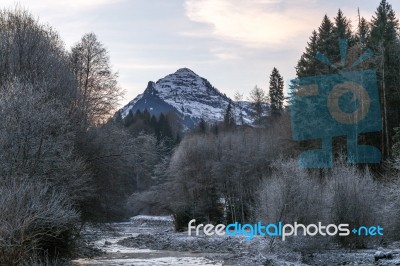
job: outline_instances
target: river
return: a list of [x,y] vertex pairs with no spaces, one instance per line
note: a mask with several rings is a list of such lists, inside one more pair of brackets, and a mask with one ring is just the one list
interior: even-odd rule
[[153,217],[149,216],[138,216],[133,218],[128,222],[115,223],[111,224],[109,230],[98,230],[91,229],[90,232],[94,234],[100,234],[105,235],[94,242],[94,246],[105,252],[104,254],[94,258],[89,259],[87,258],[77,259],[73,261],[74,264],[91,266],[98,265],[138,265],[142,266],[153,265],[221,265],[223,263],[209,258],[215,254],[209,253],[202,253],[175,251],[132,248],[126,247],[117,243],[119,241],[129,237],[135,237],[141,234],[153,234],[165,230],[172,230],[172,221],[170,217],[166,216]]

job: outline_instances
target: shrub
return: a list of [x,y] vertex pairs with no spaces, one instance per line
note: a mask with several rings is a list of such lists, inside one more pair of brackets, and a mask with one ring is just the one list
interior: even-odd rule
[[315,178],[309,177],[306,171],[298,168],[294,160],[285,161],[281,159],[276,161],[272,164],[273,170],[271,177],[264,180],[258,191],[259,199],[259,205],[256,211],[258,214],[258,220],[269,222],[276,222],[281,221],[287,223],[299,222],[300,223],[314,223],[323,219],[324,213],[322,213],[324,203],[323,200],[323,187],[319,181]]
[[69,251],[74,230],[79,217],[78,213],[74,210],[64,194],[54,190],[48,186],[30,181],[25,177],[0,180],[0,211],[1,215],[0,226],[0,265],[15,265],[25,263],[32,257],[43,252],[48,252],[53,256],[59,254],[63,255]]
[[[360,226],[369,226],[376,225],[378,220],[377,210],[378,204],[378,184],[374,181],[371,173],[367,170],[363,171],[359,170],[354,166],[349,166],[339,163],[334,167],[328,183],[328,189],[329,193],[327,199],[330,210],[330,220],[337,224],[344,223],[348,223],[351,230]],[[367,237],[361,237],[350,234],[350,236],[338,238],[340,243],[345,246],[361,248],[367,246],[368,241],[373,238]]]
[[[279,221],[290,223],[315,224],[319,222],[340,224],[344,223],[349,224],[349,230],[363,226],[371,226],[379,224],[379,216],[387,217],[388,211],[394,213],[395,208],[383,209],[379,210],[379,203],[383,206],[391,206],[384,198],[378,196],[378,192],[385,195],[388,190],[378,184],[368,170],[362,171],[353,166],[337,163],[332,170],[320,171],[320,177],[314,176],[312,171],[298,168],[295,161],[279,159],[272,164],[273,169],[271,177],[265,179],[258,190],[258,205],[255,210],[257,220],[267,223],[275,223]],[[336,242],[346,247],[357,248],[365,247],[377,238],[355,236],[351,232],[349,236],[333,238],[307,237],[307,241],[302,237],[288,239],[288,243],[296,249],[309,252],[326,245],[327,241]],[[394,224],[390,227],[396,228]]]

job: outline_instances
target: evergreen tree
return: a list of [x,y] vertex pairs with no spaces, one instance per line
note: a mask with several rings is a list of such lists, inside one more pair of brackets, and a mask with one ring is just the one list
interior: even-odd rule
[[143,112],[141,116],[142,116],[142,119],[146,122],[144,123],[149,124],[150,120],[151,120],[151,116],[149,110],[148,112],[147,107]]
[[201,118],[198,124],[197,129],[196,131],[202,134],[205,134],[207,131],[207,126],[208,128],[206,121],[205,122],[204,118]]
[[365,47],[369,39],[370,29],[369,30],[369,25],[366,19],[362,17],[359,22],[357,30],[356,39],[356,41],[362,46],[360,47]]
[[224,124],[225,128],[231,128],[235,126],[235,121],[233,109],[233,104],[231,99],[230,98],[227,107],[225,111],[224,118]]
[[353,45],[354,43],[354,39],[352,35],[351,26],[350,22],[344,15],[340,8],[335,18],[334,19],[334,26],[332,30],[332,37],[333,45],[332,50],[333,54],[328,55],[332,63],[336,63],[340,62],[341,58],[341,53],[339,43],[339,39],[343,39],[347,41],[349,47]]
[[[338,48],[337,49],[338,44],[338,40],[334,38],[334,34],[333,33],[334,29],[334,25],[331,21],[327,15],[325,15],[319,28],[318,28],[317,51],[323,54],[329,58],[336,59]],[[326,74],[331,73],[335,70],[331,67],[318,61],[314,61],[316,62],[315,67],[318,73],[316,74]]]
[[351,44],[352,34],[350,21],[344,16],[343,12],[339,8],[337,15],[334,19],[335,23],[332,31],[333,39],[337,41],[339,39],[346,39],[350,42],[348,43]]
[[130,110],[128,114],[124,119],[124,121],[123,119],[124,125],[125,127],[129,127],[130,125],[134,123],[134,116],[132,112],[132,110]]
[[169,138],[167,139],[171,140],[173,139],[172,129],[171,126],[169,122],[168,116],[164,116],[164,118],[162,121],[160,118],[160,123],[162,132],[162,136],[165,138]]
[[[349,60],[351,55],[355,58],[368,47],[373,50],[375,56],[373,60],[366,62],[365,66],[377,69],[380,102],[383,124],[383,132],[380,139],[376,136],[368,136],[368,142],[373,145],[380,146],[384,159],[390,157],[390,151],[392,147],[391,138],[394,134],[394,127],[400,125],[400,90],[397,88],[400,83],[400,44],[398,36],[399,24],[391,5],[385,0],[381,0],[370,24],[366,19],[360,17],[354,38],[352,34],[350,22],[344,15],[340,8],[333,22],[325,15],[317,32],[313,32],[305,51],[298,62],[296,69],[297,76],[301,77],[333,73],[338,70],[322,63],[315,59],[316,52],[324,54],[334,65],[340,61],[340,51],[338,43],[338,39],[348,39],[349,52],[348,56]],[[297,87],[295,82],[292,86],[294,92]],[[356,43],[359,47],[355,47]]]
[[343,12],[339,9],[333,23],[327,15],[324,16],[322,22],[317,31],[313,31],[307,44],[306,50],[301,57],[296,66],[296,73],[298,77],[302,77],[309,76],[332,73],[336,71],[334,68],[315,59],[317,52],[325,55],[334,64],[338,62],[341,58],[339,45],[338,43],[339,39],[347,39],[349,45],[353,45],[354,39],[352,36],[350,21],[344,16]]
[[150,120],[150,124],[156,131],[156,136],[158,132],[157,133],[158,122],[156,117],[154,116],[156,115],[152,115],[151,119]]
[[117,125],[121,125],[123,123],[122,114],[121,116],[121,111],[117,111],[115,115],[115,120],[114,120]]
[[385,0],[381,0],[380,4],[376,11],[371,23],[371,40],[370,44],[376,47],[381,42],[383,42],[383,45],[387,45],[397,40],[397,31],[399,26],[398,21],[393,10],[391,5]]
[[379,5],[372,20],[370,36],[368,46],[373,49],[376,56],[376,64],[378,71],[378,80],[380,92],[380,99],[382,112],[383,128],[383,132],[381,140],[381,150],[385,158],[390,157],[391,143],[391,138],[394,134],[393,128],[400,123],[400,96],[398,90],[400,67],[400,58],[399,53],[400,51],[397,34],[399,28],[399,24],[391,5],[386,0],[382,0]]
[[284,84],[283,79],[278,70],[274,67],[270,76],[269,87],[269,96],[271,109],[272,113],[278,113],[282,111],[283,110],[284,96],[283,90],[284,86]]
[[319,28],[318,29],[318,33],[317,48],[319,52],[323,53],[328,56],[332,54],[334,49],[334,47],[332,47],[338,43],[334,40],[332,36],[333,36],[333,29],[334,25],[333,24],[327,15],[325,15]]
[[307,44],[306,50],[301,57],[297,64],[296,69],[296,73],[298,77],[312,76],[317,74],[315,56],[318,51],[317,43],[318,39],[318,35],[316,31],[314,30],[311,35]]

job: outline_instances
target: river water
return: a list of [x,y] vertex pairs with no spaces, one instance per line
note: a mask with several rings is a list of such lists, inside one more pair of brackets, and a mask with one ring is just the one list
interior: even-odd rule
[[[94,246],[105,252],[105,254],[91,259],[83,258],[74,260],[73,263],[77,265],[112,265],[136,265],[144,266],[157,265],[207,265],[222,265],[222,263],[209,259],[214,254],[204,253],[198,253],[174,251],[130,248],[119,245],[117,242],[128,237],[134,237],[142,233],[150,234],[159,231],[159,228],[153,225],[146,226],[150,222],[160,222],[164,225],[169,222],[170,217],[162,216],[158,217],[137,216],[132,222],[115,223],[111,225],[111,229],[112,233],[103,231],[104,236],[94,242]],[[101,234],[102,232],[97,231],[97,234]]]

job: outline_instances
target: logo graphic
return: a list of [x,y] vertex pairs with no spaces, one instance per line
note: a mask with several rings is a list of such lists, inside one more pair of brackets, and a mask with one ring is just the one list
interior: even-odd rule
[[192,236],[192,229],[197,237],[201,234],[208,236],[216,235],[221,236],[227,235],[232,237],[235,236],[245,236],[247,240],[251,240],[256,236],[260,236],[281,237],[282,241],[284,241],[290,236],[296,236],[300,235],[307,236],[314,236],[318,235],[323,236],[348,236],[352,233],[356,236],[383,236],[384,228],[379,225],[366,227],[367,226],[361,226],[350,231],[349,224],[338,224],[340,225],[333,224],[323,225],[320,221],[316,224],[311,224],[305,225],[300,223],[294,222],[294,224],[285,224],[281,221],[274,223],[264,224],[260,221],[254,224],[242,224],[237,222],[226,225],[222,224],[213,225],[211,224],[200,224],[196,225],[196,220],[192,219],[188,224],[188,236]]
[[[299,141],[321,139],[321,149],[304,151],[299,157],[299,166],[303,168],[332,168],[332,138],[338,136],[345,136],[347,140],[347,157],[349,163],[379,163],[381,159],[380,150],[374,146],[358,144],[358,135],[362,133],[377,132],[382,129],[376,73],[374,69],[355,71],[350,70],[373,56],[372,52],[368,49],[349,67],[345,67],[347,48],[347,40],[339,40],[341,64],[346,70],[333,74],[305,77],[292,80],[292,84],[295,88],[291,108],[291,126],[293,139]],[[333,68],[338,69],[325,55],[317,52],[316,59]]]

